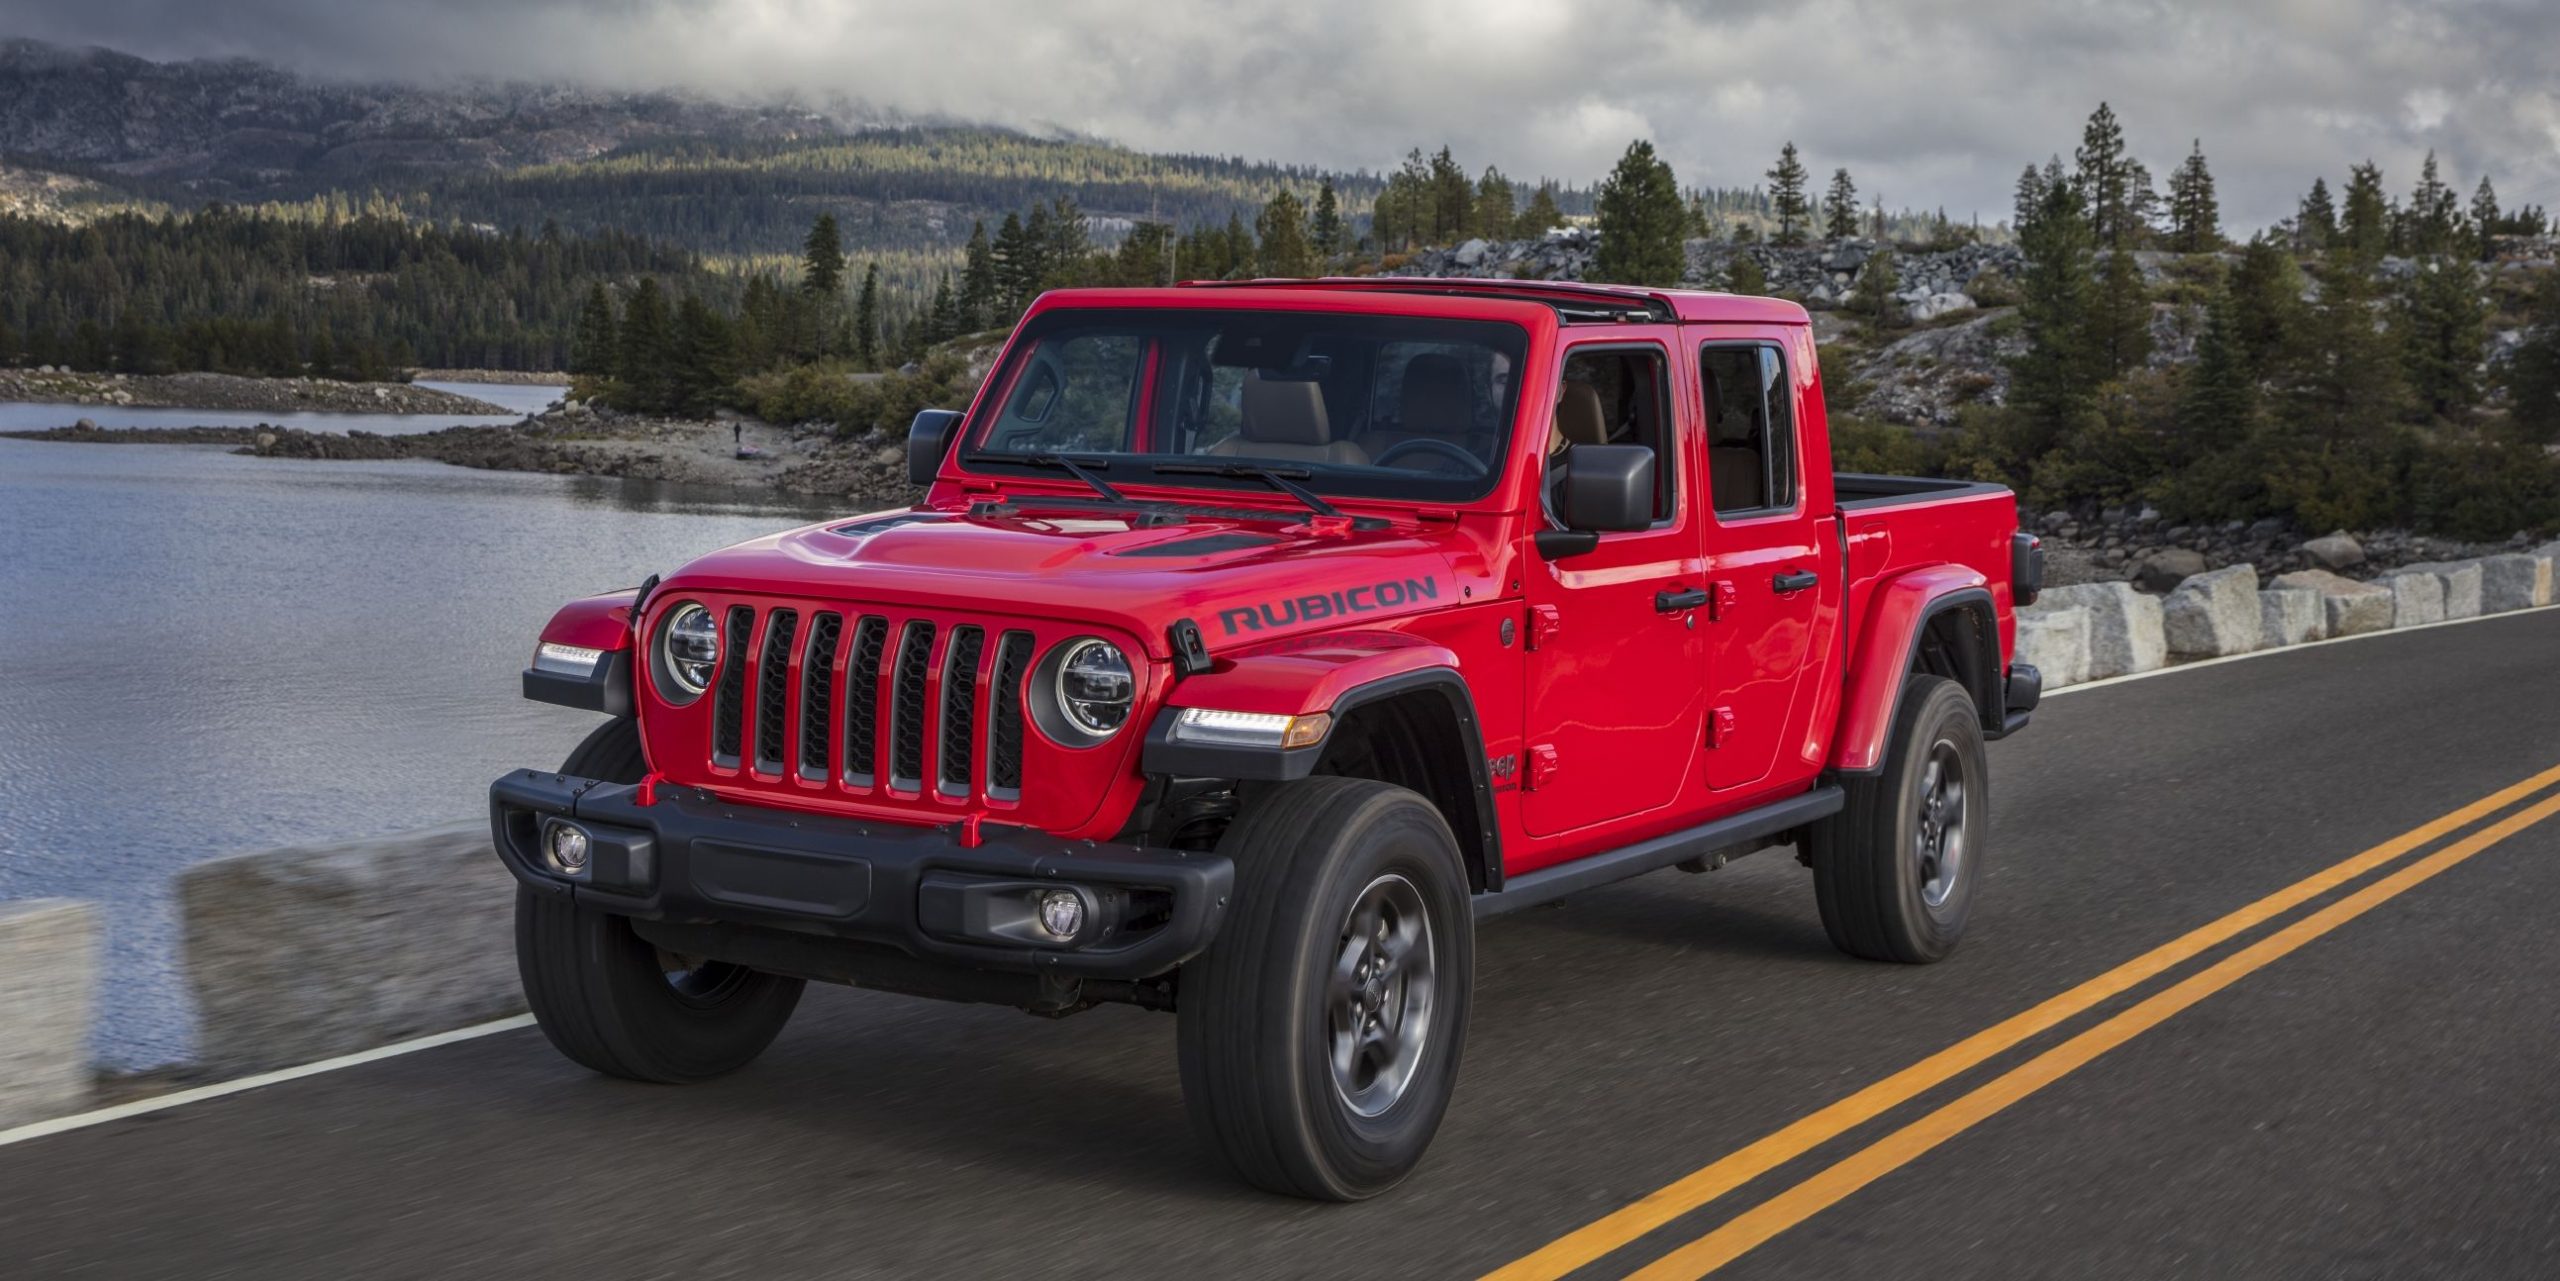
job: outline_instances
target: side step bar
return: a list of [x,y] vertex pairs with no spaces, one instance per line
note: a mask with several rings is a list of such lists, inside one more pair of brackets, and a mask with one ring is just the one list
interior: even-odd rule
[[1472,913],[1477,921],[1659,869],[1727,847],[1779,833],[1835,814],[1844,807],[1844,795],[1837,785],[1823,785],[1808,792],[1712,822],[1506,879],[1502,890],[1474,896]]

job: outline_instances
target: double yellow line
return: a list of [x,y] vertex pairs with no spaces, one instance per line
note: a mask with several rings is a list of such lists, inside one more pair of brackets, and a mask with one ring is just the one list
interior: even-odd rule
[[[1993,1058],[2228,941],[2559,783],[2556,766],[2352,856],[2118,966],[1786,1126],[1487,1275],[1483,1281],[1549,1281],[1585,1267]],[[1629,1275],[1648,1281],[1701,1277],[2234,982],[2560,810],[2560,793],[2529,805],[2297,920],[2088,1028],[1655,1259]]]

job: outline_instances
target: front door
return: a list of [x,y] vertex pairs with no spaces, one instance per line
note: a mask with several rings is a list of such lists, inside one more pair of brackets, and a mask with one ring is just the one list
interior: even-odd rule
[[1828,638],[1843,585],[1827,521],[1813,514],[1805,497],[1798,400],[1788,350],[1777,341],[1709,341],[1696,349],[1711,511],[1703,533],[1713,617],[1701,626],[1707,638],[1706,671],[1711,704],[1707,712],[1706,782],[1715,790],[1746,787],[1769,778],[1791,737],[1802,737],[1816,689],[1816,640]]
[[1622,331],[1569,347],[1556,397],[1561,443],[1647,444],[1657,451],[1656,521],[1650,529],[1602,534],[1594,551],[1549,562],[1532,556],[1527,574],[1527,745],[1520,763],[1523,823],[1532,836],[1558,835],[1671,806],[1694,765],[1706,695],[1699,679],[1704,644],[1702,611],[1681,603],[1700,583],[1700,513],[1691,436],[1679,424],[1694,420],[1676,397],[1669,346]]

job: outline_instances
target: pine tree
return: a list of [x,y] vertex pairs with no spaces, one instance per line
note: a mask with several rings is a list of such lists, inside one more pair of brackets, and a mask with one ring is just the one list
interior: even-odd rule
[[1476,184],[1470,221],[1470,229],[1474,235],[1497,241],[1511,239],[1515,218],[1513,185],[1496,167],[1488,165]]
[[1891,250],[1879,249],[1869,256],[1857,275],[1849,300],[1850,309],[1866,317],[1878,330],[1897,326],[1902,318],[1894,296],[1900,287]]
[[2388,520],[2397,495],[2388,458],[2390,424],[2398,417],[2407,397],[2395,328],[2377,325],[2371,265],[2353,249],[2353,226],[2341,230],[2348,251],[2325,262],[2320,272],[2320,297],[2290,340],[2284,362],[2285,378],[2270,400],[2277,427],[2265,466],[2271,497],[2306,528],[2371,528]]
[[882,312],[879,264],[876,260],[868,263],[856,306],[854,318],[853,353],[858,364],[867,369],[876,367],[880,353]]
[[1475,190],[1445,144],[1430,160],[1429,169],[1432,217],[1429,235],[1434,244],[1452,244],[1469,235],[1469,219]]
[[579,375],[602,376],[611,374],[615,366],[616,344],[615,318],[612,301],[601,282],[590,286],[573,334],[568,372]]
[[2421,175],[2407,210],[2407,250],[2422,257],[2455,251],[2461,217],[2458,199],[2452,188],[2441,180],[2435,155],[2431,149],[2423,161]]
[[1045,233],[1039,247],[1042,266],[1039,289],[1073,283],[1073,274],[1078,271],[1092,250],[1086,219],[1076,201],[1071,196],[1061,195],[1048,206]]
[[2296,243],[2299,248],[2311,251],[2325,250],[2339,236],[2337,213],[2324,179],[2316,177],[2312,187],[2300,205],[2296,220]]
[[2216,445],[2227,445],[2247,435],[2256,411],[2257,385],[2237,332],[2238,315],[2230,294],[2219,291],[2207,304],[2204,325],[2196,344],[2196,360],[2186,374],[2178,415],[2181,435],[2191,442],[2212,442],[2189,452],[2191,456],[2208,452]]
[[822,213],[814,221],[804,242],[802,287],[808,292],[819,297],[832,298],[842,287],[845,261],[838,225],[833,213]]
[[2109,250],[2098,274],[2089,323],[2090,348],[2101,380],[2120,377],[2147,361],[2152,345],[2150,330],[2152,304],[2139,267],[2130,249]]
[[2140,229],[2139,220],[2150,197],[2149,174],[2127,155],[2122,129],[2110,106],[2102,101],[2085,125],[2081,144],[2075,153],[2074,183],[2082,198],[2094,244],[2100,248],[2134,248]]
[[2304,280],[2294,258],[2270,237],[2260,236],[2244,247],[2229,279],[2226,293],[2232,342],[2242,364],[2254,380],[2271,376],[2289,338],[2302,327]]
[[1259,240],[1257,272],[1264,277],[1289,278],[1311,277],[1318,274],[1314,255],[1306,236],[1304,207],[1294,195],[1284,190],[1273,195],[1260,214],[1255,230]]
[[1826,238],[1835,241],[1853,238],[1858,234],[1859,214],[1856,189],[1847,168],[1836,168],[1824,201]]
[[1564,224],[1564,218],[1556,198],[1556,185],[1552,182],[1541,182],[1533,194],[1530,203],[1515,222],[1515,234],[1530,238],[1542,237],[1549,231]]
[[2022,237],[2046,199],[2048,189],[2044,176],[2033,163],[2024,167],[2014,189],[2012,228],[2015,233]]
[[2169,186],[2169,197],[2172,247],[2182,253],[2201,253],[2219,249],[2221,242],[2214,185],[2198,138],[2193,144],[2190,155],[2172,175]]
[[962,323],[970,333],[985,329],[996,322],[996,312],[1002,292],[997,262],[984,222],[975,222],[964,253],[964,263],[958,307]]
[[937,344],[958,336],[962,332],[958,302],[950,273],[946,270],[941,276],[928,310],[925,330],[927,345]]
[[669,355],[671,368],[665,378],[667,400],[650,408],[690,415],[704,415],[718,407],[736,377],[732,336],[728,323],[695,295],[687,292],[677,307]]
[[2367,270],[2387,252],[2390,233],[2390,214],[2378,166],[2369,161],[2351,169],[2336,243]]
[[1791,140],[1783,145],[1779,161],[1765,174],[1771,184],[1771,207],[1779,225],[1773,243],[1790,246],[1802,243],[1802,232],[1811,225],[1811,208],[1807,193],[1808,174]]
[[1726,291],[1738,295],[1766,295],[1768,291],[1765,268],[1752,253],[1736,251],[1728,260],[1726,266]]
[[2401,286],[2398,307],[2402,349],[2408,384],[2420,413],[2435,419],[2452,419],[2465,413],[2480,400],[2479,368],[2487,318],[2476,270],[2468,259],[2450,256],[2422,263]]
[[2523,440],[2539,446],[2560,442],[2560,272],[2545,272],[2534,294],[2520,340],[2502,366],[2502,378],[2508,399],[2511,427]]
[[2029,460],[2043,452],[2042,447],[2079,422],[2093,403],[2098,380],[2085,334],[2094,287],[2090,269],[2091,233],[2079,198],[2067,184],[2051,184],[2020,242],[2026,261],[2021,274],[2019,319],[2027,349],[2012,362],[2012,402],[2030,425],[2033,442],[2022,451]]
[[1317,254],[1328,262],[1340,256],[1345,250],[1344,237],[1345,229],[1340,210],[1338,197],[1330,177],[1322,181],[1310,216],[1309,235],[1311,246]]
[[1593,279],[1613,283],[1664,286],[1677,285],[1686,267],[1683,240],[1686,218],[1677,183],[1669,164],[1658,159],[1649,140],[1633,141],[1597,194],[1596,211],[1600,241],[1592,265]]
[[673,347],[670,314],[656,279],[644,276],[634,290],[618,328],[619,349],[616,376],[623,385],[631,408],[653,412],[665,408],[671,389],[669,378]]
[[[1019,314],[1037,291],[1041,272],[1035,241],[1019,214],[1008,213],[994,239],[991,251],[996,289],[995,312],[991,318],[994,324],[1003,325]],[[1035,215],[1045,221],[1045,211],[1035,211]]]
[[2480,261],[2489,261],[2495,255],[2495,235],[2501,223],[2501,218],[2495,191],[2488,176],[2484,174],[2476,189],[2470,205],[2470,225],[2475,242],[2476,256]]

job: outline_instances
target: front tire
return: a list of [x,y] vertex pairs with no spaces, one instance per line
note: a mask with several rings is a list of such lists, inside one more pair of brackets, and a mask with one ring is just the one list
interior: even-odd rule
[[[548,1039],[566,1057],[597,1072],[632,1080],[686,1084],[724,1075],[755,1059],[784,1028],[804,988],[802,980],[757,972],[729,963],[669,955],[638,936],[628,919],[579,907],[567,898],[518,887],[515,925],[518,966],[527,1002]],[[563,774],[635,784],[646,770],[635,722],[625,717],[602,726],[578,746],[562,767]]]
[[1845,779],[1846,802],[1840,812],[1814,826],[1811,859],[1821,917],[1832,942],[1843,952],[1868,959],[1908,963],[1932,963],[1948,956],[1962,939],[1989,841],[1988,771],[1981,725],[1972,700],[1957,682],[1938,676],[1914,675],[1901,694],[1885,759],[1878,775]]
[[1236,899],[1218,941],[1181,971],[1177,1038],[1185,1100],[1195,1128],[1244,1180],[1268,1191],[1320,1200],[1354,1201],[1388,1190],[1418,1164],[1448,1107],[1461,1057],[1472,989],[1472,921],[1467,880],[1454,838],[1439,811],[1410,790],[1364,779],[1318,777],[1273,787],[1231,825],[1218,847],[1237,865]]

